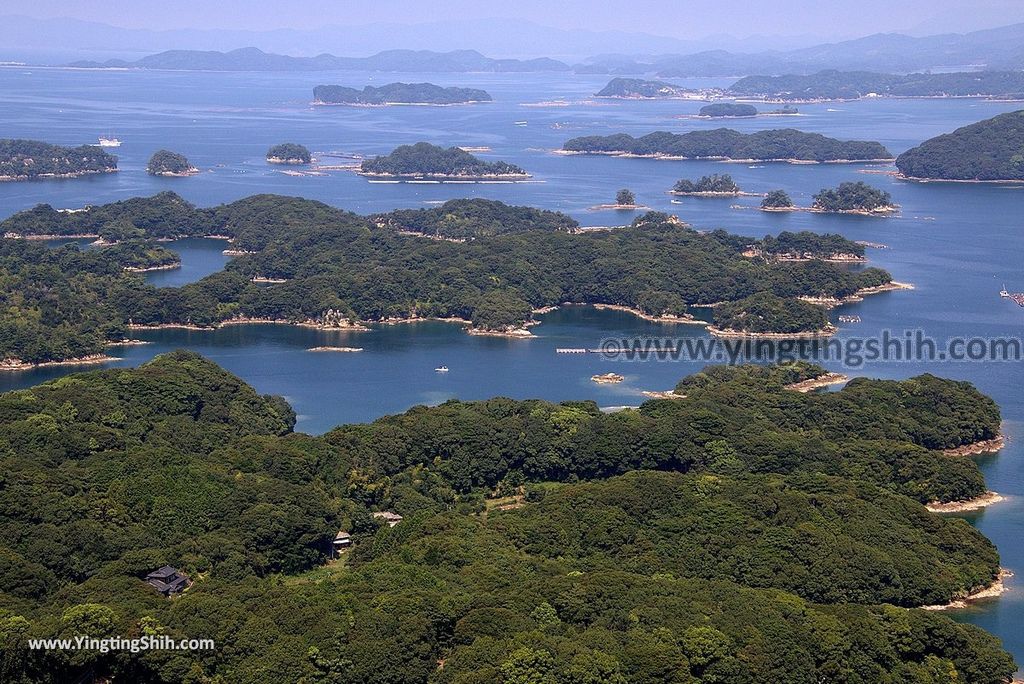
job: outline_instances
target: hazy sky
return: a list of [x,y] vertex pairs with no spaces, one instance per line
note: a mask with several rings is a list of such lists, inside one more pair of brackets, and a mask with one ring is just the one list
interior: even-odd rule
[[18,14],[40,18],[64,16],[134,28],[232,28],[237,29],[312,28],[333,24],[362,24],[378,22],[417,23],[456,18],[469,19],[516,17],[559,28],[620,29],[691,39],[714,34],[730,34],[741,37],[753,34],[806,35],[849,37],[884,31],[909,31],[917,34],[972,30],[1024,21],[1024,0],[720,0],[591,0],[514,0],[508,3],[491,0],[300,0],[2,0],[0,14]]

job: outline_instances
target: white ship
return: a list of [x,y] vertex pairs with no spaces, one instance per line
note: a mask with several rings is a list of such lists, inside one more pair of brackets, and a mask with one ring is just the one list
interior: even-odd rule
[[100,147],[120,147],[122,143],[120,140],[115,137],[106,137],[102,136],[98,138],[98,143]]
[[441,366],[434,369],[434,370],[439,373],[445,373],[449,372],[449,368],[446,366]]

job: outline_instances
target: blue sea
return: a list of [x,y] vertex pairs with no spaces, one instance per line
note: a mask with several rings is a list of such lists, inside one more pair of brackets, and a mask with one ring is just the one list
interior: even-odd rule
[[[756,237],[788,230],[830,232],[887,246],[868,250],[870,261],[916,289],[879,294],[833,312],[861,316],[861,323],[841,324],[840,340],[919,330],[935,339],[1021,336],[1024,309],[998,296],[999,289],[1024,290],[1023,186],[903,182],[883,173],[892,166],[744,164],[562,156],[551,153],[570,137],[618,132],[684,131],[725,125],[743,131],[790,126],[839,138],[879,140],[897,154],[925,139],[1022,105],[972,100],[880,100],[799,106],[800,116],[731,120],[725,124],[693,119],[700,102],[593,100],[607,77],[546,74],[193,73],[0,67],[0,113],[5,137],[35,138],[62,144],[92,143],[102,134],[121,138],[119,173],[73,180],[0,183],[0,217],[43,203],[67,209],[171,190],[200,205],[212,205],[263,192],[307,197],[360,213],[429,206],[456,197],[483,197],[565,211],[590,227],[629,223],[634,213],[588,209],[612,201],[618,188],[632,188],[641,204],[676,214],[699,229],[721,229]],[[597,355],[559,355],[559,347],[598,348],[604,339],[640,336],[706,338],[702,327],[655,325],[618,312],[570,308],[544,315],[531,340],[470,337],[453,324],[430,322],[376,328],[368,332],[328,332],[269,325],[237,326],[210,332],[167,330],[139,334],[153,344],[115,349],[116,365],[135,365],[172,348],[189,347],[206,355],[264,392],[285,395],[300,415],[297,429],[318,434],[340,423],[369,420],[416,405],[503,395],[520,398],[591,399],[606,407],[637,405],[643,390],[667,389],[705,364],[687,361],[626,362]],[[903,379],[924,372],[971,381],[1001,404],[1008,443],[1001,453],[981,461],[990,487],[1009,499],[967,518],[998,544],[1006,567],[1024,573],[1024,446],[1024,373],[1019,362],[872,362],[851,370],[825,363],[853,375]],[[375,184],[344,170],[321,176],[290,176],[263,160],[269,145],[287,141],[302,143],[326,161],[387,153],[396,145],[419,142],[491,148],[480,157],[511,161],[533,174],[533,182],[510,184]],[[782,187],[804,206],[819,189],[859,179],[888,190],[903,210],[896,218],[761,213],[754,200],[686,199],[676,204],[666,192],[677,179],[730,172],[745,191],[762,192]],[[314,85],[379,85],[396,79],[485,88],[496,101],[472,106],[360,108],[310,106]],[[993,631],[1024,664],[1024,585],[1011,579],[1009,593],[950,614]],[[181,285],[224,267],[223,242],[198,239],[171,243],[183,256],[183,269],[148,274],[155,285]],[[184,153],[203,173],[189,178],[153,178],[143,172],[148,156],[161,147]],[[24,387],[80,369],[61,367],[0,376],[0,390]],[[620,385],[596,385],[589,376],[610,370],[626,376]],[[327,344],[361,347],[360,353],[312,353],[307,348]],[[690,86],[725,85],[728,79],[679,80]]]

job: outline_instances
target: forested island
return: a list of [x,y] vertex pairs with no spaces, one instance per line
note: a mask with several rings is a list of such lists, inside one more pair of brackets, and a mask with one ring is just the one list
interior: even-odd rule
[[301,165],[311,163],[312,157],[309,149],[302,145],[294,143],[282,143],[273,146],[266,152],[266,160],[271,163],[290,165]]
[[186,157],[182,154],[162,149],[154,153],[147,164],[146,171],[151,175],[170,177],[181,177],[199,174],[199,169],[193,166]]
[[741,190],[730,174],[715,174],[703,176],[695,182],[689,179],[682,179],[676,182],[670,193],[674,195],[683,196],[710,197],[733,197],[741,195]]
[[564,143],[562,151],[566,153],[597,154],[674,159],[708,159],[734,161],[841,162],[876,161],[889,161],[894,157],[881,143],[862,141],[842,141],[817,134],[791,129],[764,130],[748,134],[725,128],[709,130],[697,130],[679,134],[663,131],[654,132],[638,138],[623,133],[606,136],[586,136],[571,139]]
[[413,178],[422,177],[470,180],[477,179],[524,179],[530,176],[521,167],[502,161],[487,162],[458,147],[445,148],[424,142],[411,145],[401,145],[385,156],[380,156],[361,162],[359,173],[365,176],[393,178]]
[[[1000,409],[971,385],[924,375],[902,381],[853,379],[841,391],[802,395],[785,387],[825,373],[813,365],[711,367],[678,383],[675,396],[609,415],[589,401],[453,401],[314,436],[293,433],[295,413],[281,397],[265,396],[195,353],[174,352],[133,369],[96,370],[0,396],[0,454],[6,479],[0,491],[0,559],[5,681],[61,684],[87,676],[141,683],[264,680],[388,684],[519,682],[658,684],[668,681],[737,683],[828,681],[855,671],[856,681],[1005,683],[1016,669],[1012,657],[981,628],[910,607],[946,603],[995,581],[1000,556],[989,541],[966,521],[929,514],[922,503],[975,498],[987,490],[975,461],[942,453],[999,434]],[[245,648],[128,652],[28,650],[28,639],[77,636],[204,636]],[[191,578],[190,588],[168,601],[143,579],[165,564]],[[333,559],[332,541],[344,535],[350,546]],[[393,528],[379,517],[401,515]]]
[[1024,73],[1017,71],[992,71],[941,73],[887,74],[862,71],[824,70],[811,75],[748,76],[734,83],[726,91],[729,95],[761,98],[774,101],[806,101],[853,100],[865,97],[982,97],[1017,99],[1024,97]]
[[895,162],[900,174],[907,179],[991,182],[1024,180],[1024,110],[1004,114],[966,126],[928,140],[900,155]]
[[761,203],[760,208],[765,211],[788,211],[796,209],[794,203],[788,193],[780,189],[768,192]]
[[703,96],[700,92],[695,90],[662,81],[619,77],[613,79],[595,95],[596,97],[609,98],[640,99],[691,99]]
[[712,118],[738,118],[753,117],[758,115],[758,111],[756,107],[748,104],[732,103],[713,103],[700,108],[698,116]]
[[[70,359],[100,353],[107,341],[123,339],[128,325],[183,325],[209,328],[234,321],[257,320],[330,327],[422,318],[456,319],[481,332],[516,332],[532,319],[531,311],[566,303],[617,305],[651,318],[689,316],[689,306],[738,301],[765,290],[788,300],[802,297],[841,300],[892,282],[888,272],[873,268],[852,272],[821,260],[783,262],[773,258],[750,259],[745,253],[761,241],[719,230],[703,234],[665,214],[653,212],[637,217],[630,228],[577,233],[575,222],[559,214],[483,200],[464,200],[442,207],[364,217],[309,200],[263,194],[211,208],[197,208],[170,192],[66,213],[44,205],[16,214],[0,224],[0,232],[11,235],[124,235],[129,227],[148,239],[218,235],[232,239],[232,248],[245,254],[230,261],[225,270],[180,288],[154,288],[123,268],[128,265],[101,250],[80,251],[75,244],[53,249],[31,241],[6,238],[0,241],[0,300],[19,303],[0,310],[0,358],[32,363]],[[807,244],[822,240],[821,254],[835,250],[835,236],[804,235]],[[252,283],[254,277],[283,282],[266,288]],[[449,239],[431,240],[406,233],[415,232]]]
[[843,182],[834,189],[823,189],[814,195],[812,209],[816,211],[830,213],[850,213],[876,215],[890,213],[897,210],[889,193],[859,181],[857,182]]
[[838,330],[830,323],[823,307],[797,299],[780,297],[770,292],[761,292],[740,300],[722,303],[714,309],[713,326],[708,330],[716,336],[762,337],[766,336],[784,338],[795,336],[829,336]]
[[444,87],[429,83],[406,83],[396,82],[378,87],[366,86],[361,90],[338,85],[318,85],[313,89],[314,104],[321,105],[343,104],[350,105],[379,106],[397,104],[441,105],[466,104],[491,101],[492,97],[486,91],[472,88]]
[[98,146],[86,145],[75,147],[66,147],[33,140],[17,139],[0,139],[0,181],[23,180],[53,178],[73,178],[91,174],[117,171],[117,157],[108,153]]

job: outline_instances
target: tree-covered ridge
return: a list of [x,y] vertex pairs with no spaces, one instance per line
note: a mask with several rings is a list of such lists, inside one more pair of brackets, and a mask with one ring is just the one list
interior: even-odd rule
[[[946,603],[965,586],[987,586],[999,572],[999,557],[991,543],[973,528],[947,518],[942,524],[921,524],[930,517],[913,501],[874,487],[818,476],[790,478],[679,474],[638,471],[623,476],[554,490],[538,503],[501,519],[497,526],[515,545],[533,555],[572,561],[582,571],[615,569],[640,574],[667,571],[678,577],[730,580],[746,586],[781,589],[818,603],[884,603],[912,606]],[[729,472],[728,460],[737,458],[727,441],[708,443],[719,472]]]
[[941,135],[926,141],[920,145],[905,152],[897,158],[896,165],[902,175],[909,178],[989,181],[1024,180],[1024,110],[1004,114],[957,129],[951,133]]
[[487,162],[458,147],[445,148],[424,142],[420,142],[412,145],[401,145],[385,156],[379,156],[362,162],[359,172],[369,175],[402,177],[407,176],[478,177],[527,177],[527,173],[519,167],[503,161]]
[[371,105],[400,104],[464,104],[478,102],[490,102],[492,98],[489,93],[480,89],[456,87],[444,87],[429,83],[406,83],[396,82],[377,87],[367,85],[362,90],[338,85],[319,85],[314,88],[313,95],[315,104],[348,104]]
[[310,163],[312,159],[311,154],[308,148],[300,144],[294,143],[282,143],[271,146],[266,153],[266,159],[274,163],[297,164],[306,164]]
[[[295,416],[281,399],[263,396],[196,354],[177,352],[136,368],[85,373],[0,396],[0,457],[5,475],[0,494],[0,679],[60,684],[88,673],[147,684],[217,680],[254,684],[268,680],[384,684],[481,681],[518,682],[523,673],[540,672],[551,682],[710,682],[922,680],[998,684],[1015,669],[1012,660],[987,633],[939,615],[874,604],[884,600],[907,605],[945,599],[991,579],[999,561],[989,542],[963,521],[937,517],[901,494],[926,501],[938,485],[952,490],[984,485],[973,461],[925,450],[921,425],[949,443],[998,427],[998,408],[969,385],[925,376],[902,382],[857,380],[840,392],[806,396],[783,389],[786,382],[823,372],[814,366],[712,368],[680,384],[686,399],[649,401],[639,410],[605,415],[592,402],[454,401],[361,425],[344,426],[321,438],[290,434]],[[27,651],[28,637],[148,635],[216,639],[217,650],[122,653]],[[141,580],[146,573],[167,562],[195,579],[189,591],[169,602]],[[337,529],[349,530],[358,542],[346,559],[321,568]],[[525,485],[520,510],[486,512],[485,497]],[[398,510],[406,520],[392,529],[373,520],[371,510]],[[958,679],[919,679],[956,668]]]
[[87,174],[117,171],[117,157],[108,153],[98,146],[86,145],[75,147],[66,147],[33,140],[17,139],[0,139],[0,179],[15,180],[60,177],[74,177]]
[[740,189],[730,174],[715,174],[703,176],[695,182],[689,179],[682,179],[676,182],[671,192],[677,195],[697,195],[710,194],[734,196],[740,194]]
[[939,73],[888,74],[862,71],[825,70],[811,75],[746,76],[727,88],[727,92],[737,96],[762,97],[777,100],[847,100],[870,96],[911,97],[954,97],[977,96],[1019,98],[1024,92],[1024,74],[1018,71],[994,71]]
[[659,98],[678,98],[690,95],[696,95],[698,91],[662,81],[631,78],[615,77],[606,86],[596,93],[595,97],[638,98],[654,99]]
[[796,299],[784,299],[770,292],[760,292],[736,301],[724,302],[715,307],[713,319],[715,329],[728,333],[739,333],[796,334],[822,332],[830,329],[828,317],[823,307]]
[[[0,329],[12,331],[0,338],[0,355],[30,361],[61,360],[56,351],[65,347],[96,353],[106,339],[121,339],[125,324],[173,323],[211,326],[235,317],[332,324],[343,320],[378,321],[393,317],[458,317],[487,329],[500,330],[522,325],[535,309],[569,302],[625,305],[651,315],[686,314],[688,305],[735,301],[766,290],[786,299],[802,296],[842,298],[892,280],[879,268],[853,272],[819,261],[798,263],[751,259],[743,255],[759,241],[718,231],[702,234],[664,214],[648,213],[624,229],[573,234],[573,222],[558,214],[476,200],[462,201],[438,210],[398,212],[366,218],[310,200],[261,195],[200,210],[169,192],[151,198],[127,200],[71,214],[43,206],[17,214],[0,225],[2,231],[20,234],[102,234],[114,239],[218,234],[234,238],[236,247],[258,253],[233,259],[226,270],[180,288],[155,288],[122,275],[120,262],[102,254],[73,256],[74,247],[47,255],[42,249],[4,240],[9,259],[1,264],[4,273],[33,273],[37,287],[23,288],[18,280],[0,280],[0,297],[17,304],[0,309]],[[75,315],[47,316],[53,295],[46,283],[68,291],[58,311],[74,306]],[[430,241],[402,234],[411,227],[447,237],[475,236],[468,242]],[[287,280],[273,287],[259,287],[250,281],[258,276]],[[53,265],[40,273],[38,259]],[[820,253],[835,240],[827,237]],[[499,223],[505,232],[492,235]]]
[[167,176],[175,176],[192,175],[198,172],[198,169],[191,165],[187,158],[182,154],[163,149],[154,153],[147,164],[146,170],[150,175]]
[[880,212],[889,211],[895,208],[891,195],[887,192],[869,185],[861,181],[855,182],[843,182],[834,189],[824,189],[813,196],[813,208],[820,211],[840,213],[847,212]]
[[756,107],[752,105],[739,103],[713,103],[702,107],[699,109],[699,116],[714,118],[723,118],[752,117],[757,115],[758,111]]
[[820,259],[829,259],[839,257],[863,258],[866,250],[864,246],[837,234],[829,234],[821,235],[807,231],[794,232],[782,231],[776,236],[766,235],[755,248],[758,254],[767,258]]
[[767,130],[746,134],[727,128],[711,130],[696,130],[681,134],[662,131],[651,133],[638,138],[625,134],[577,137],[564,143],[563,150],[571,152],[638,155],[691,159],[709,158],[714,159],[767,161],[852,161],[893,159],[892,154],[878,142],[841,141],[818,134],[789,129]]
[[503,234],[536,230],[551,230],[572,232],[579,228],[578,222],[563,213],[527,207],[510,206],[499,201],[480,198],[450,200],[437,207],[417,209],[398,210],[372,217],[379,224],[402,230],[440,238],[464,240]]

